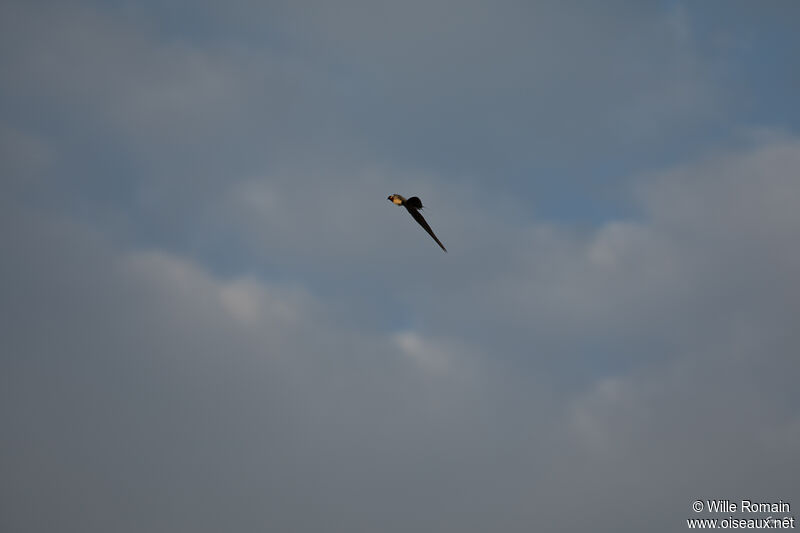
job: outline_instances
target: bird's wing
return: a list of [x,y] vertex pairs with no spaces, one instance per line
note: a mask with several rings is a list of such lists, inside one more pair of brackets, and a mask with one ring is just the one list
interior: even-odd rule
[[422,202],[421,201],[419,197],[413,196],[415,197],[408,198],[405,202],[405,204],[413,208],[418,210],[423,208]]
[[436,236],[433,231],[424,218],[420,212],[415,208],[406,205],[406,208],[411,215],[427,232],[445,252],[447,252],[446,248]]

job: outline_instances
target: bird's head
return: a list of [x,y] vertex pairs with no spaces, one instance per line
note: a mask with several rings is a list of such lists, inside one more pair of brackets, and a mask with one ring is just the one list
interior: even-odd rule
[[403,197],[397,194],[391,194],[393,195],[389,195],[387,199],[392,202],[396,205],[402,205],[404,201]]

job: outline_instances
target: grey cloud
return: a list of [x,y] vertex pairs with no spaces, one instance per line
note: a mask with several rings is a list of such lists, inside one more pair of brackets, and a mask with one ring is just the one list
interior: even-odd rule
[[[780,135],[767,128],[720,144],[707,128],[748,125],[749,116],[729,107],[725,62],[714,61],[695,7],[519,5],[393,3],[385,9],[353,1],[334,9],[324,3],[204,3],[151,5],[5,3],[2,7],[2,64],[9,81],[2,103],[0,226],[0,376],[0,463],[0,527],[13,531],[195,531],[287,529],[298,531],[531,531],[673,531],[684,526],[693,498],[781,498],[796,504],[798,302],[798,142],[790,127]],[[391,193],[421,195],[447,256],[384,199]],[[565,223],[609,197],[630,207],[584,227]]]
[[[70,530],[132,529],[215,530],[235,523],[248,530],[265,525],[314,530],[323,523],[338,523],[334,530],[376,527],[400,500],[416,507],[415,517],[396,521],[395,529],[434,523],[442,504],[456,510],[465,496],[461,493],[432,500],[418,489],[421,475],[435,491],[447,491],[451,483],[467,483],[468,470],[449,481],[490,446],[482,436],[492,422],[475,395],[481,388],[450,373],[432,375],[390,338],[348,328],[302,293],[249,280],[218,281],[188,262],[157,252],[120,253],[93,232],[16,210],[6,213],[2,243],[15,259],[4,263],[3,367],[7,382],[3,395],[4,521],[13,530],[42,530],[57,526]],[[420,358],[429,350],[423,341],[412,346]],[[29,505],[38,500],[49,512],[36,512]]]
[[[592,182],[595,170],[583,166],[584,157],[628,149],[630,166],[646,148],[675,141],[674,132],[712,120],[718,100],[715,73],[696,50],[686,21],[662,8],[596,9],[565,9],[555,4],[485,6],[475,1],[455,10],[446,2],[377,6],[357,2],[333,9],[323,3],[251,5],[246,3],[231,5],[231,12],[199,8],[192,16],[220,22],[221,31],[204,40],[177,24],[174,36],[158,25],[160,11],[91,8],[86,4],[34,9],[28,4],[11,2],[7,6],[4,60],[17,86],[13,96],[69,124],[80,124],[77,149],[84,153],[95,139],[118,138],[141,171],[131,179],[146,202],[158,203],[167,182],[213,196],[225,181],[316,158],[376,159],[393,165],[410,156],[421,166],[439,170],[452,183],[461,177],[495,180],[500,187],[517,192],[548,191],[553,179],[576,184],[576,171]],[[231,25],[224,21],[239,9],[244,15]]]
[[[501,340],[514,334],[510,347],[527,353],[529,373],[545,373],[566,388],[557,408],[564,424],[552,429],[563,446],[549,458],[545,483],[532,483],[526,493],[538,511],[527,518],[557,524],[567,530],[628,528],[671,531],[689,517],[688,503],[709,494],[731,494],[733,498],[778,498],[777,494],[796,494],[791,450],[796,443],[798,396],[793,383],[798,373],[796,327],[798,258],[792,235],[799,222],[793,206],[799,184],[792,177],[799,151],[796,138],[768,143],[741,154],[718,154],[701,162],[659,175],[643,187],[646,206],[643,222],[608,225],[586,239],[577,241],[554,260],[562,269],[550,271],[535,267],[546,261],[552,247],[531,252],[531,275],[488,281],[490,289],[475,288],[452,308],[465,310],[464,301],[480,300],[485,336],[498,353]],[[477,314],[463,313],[453,320],[471,324],[468,331],[478,327]],[[496,291],[507,284],[520,294]],[[515,315],[528,318],[513,328]],[[503,336],[486,335],[497,326]],[[430,316],[444,315],[434,307]],[[548,340],[563,346],[554,350]]]
[[[793,284],[796,256],[784,254],[780,239],[757,244],[764,257],[732,264],[724,261],[734,243],[718,238],[725,216],[744,230],[752,225],[793,223],[793,211],[765,199],[792,197],[797,186],[785,173],[797,156],[797,142],[790,139],[662,174],[646,190],[648,218],[610,224],[585,238],[545,227],[523,230],[525,247],[506,256],[504,267],[483,272],[484,285],[443,284],[436,299],[424,293],[422,281],[409,285],[407,296],[392,296],[392,279],[377,280],[391,302],[410,301],[417,307],[414,326],[400,331],[371,331],[339,313],[348,303],[317,299],[302,288],[268,284],[255,278],[219,279],[195,264],[165,252],[119,251],[97,232],[18,209],[5,209],[4,248],[13,252],[3,266],[6,300],[3,339],[6,386],[3,413],[9,437],[4,440],[6,522],[16,529],[43,530],[58,522],[85,531],[110,527],[209,530],[227,526],[354,529],[481,530],[499,524],[520,532],[543,520],[569,530],[638,530],[645,525],[668,532],[687,515],[690,500],[718,494],[792,499],[792,458],[797,432],[792,376],[797,376]],[[739,220],[729,203],[740,200],[729,188],[745,190],[764,215]],[[781,291],[735,306],[718,296],[746,296],[768,276]],[[591,358],[618,349],[626,363],[607,366]],[[52,510],[46,515],[23,510],[35,499]],[[683,216],[671,216],[670,204],[685,197]],[[449,274],[476,281],[480,275],[459,270]],[[475,258],[492,239],[480,234]],[[750,189],[749,172],[758,172],[760,187]],[[626,501],[632,511],[613,511],[618,501]],[[717,273],[718,285],[708,286],[709,272]],[[674,266],[656,270],[665,258]]]

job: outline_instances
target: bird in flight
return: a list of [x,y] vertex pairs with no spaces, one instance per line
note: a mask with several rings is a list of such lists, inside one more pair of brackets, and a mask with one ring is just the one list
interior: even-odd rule
[[417,221],[445,252],[447,252],[445,247],[436,236],[433,231],[419,211],[423,209],[422,201],[416,196],[407,199],[398,194],[393,194],[387,197],[394,204],[400,206],[404,206],[414,219]]

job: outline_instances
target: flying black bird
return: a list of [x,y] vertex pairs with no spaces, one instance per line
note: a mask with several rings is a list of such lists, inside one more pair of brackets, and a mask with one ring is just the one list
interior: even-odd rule
[[393,204],[400,206],[404,206],[411,215],[427,232],[446,253],[447,251],[445,247],[436,236],[420,212],[419,211],[423,209],[422,201],[416,196],[406,199],[402,196],[398,194],[393,194],[387,197]]

